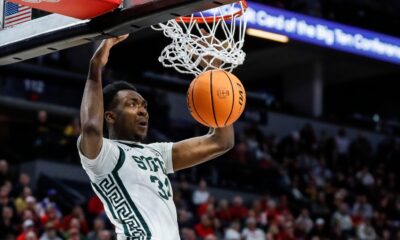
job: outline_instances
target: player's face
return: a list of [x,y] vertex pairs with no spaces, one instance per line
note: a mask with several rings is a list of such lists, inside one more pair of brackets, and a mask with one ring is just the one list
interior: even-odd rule
[[118,139],[124,140],[141,141],[147,136],[148,126],[148,121],[149,117],[147,109],[147,103],[145,99],[138,93],[134,91],[130,90],[120,90],[116,96],[117,104],[115,112],[116,113],[114,125],[114,130],[117,135]]

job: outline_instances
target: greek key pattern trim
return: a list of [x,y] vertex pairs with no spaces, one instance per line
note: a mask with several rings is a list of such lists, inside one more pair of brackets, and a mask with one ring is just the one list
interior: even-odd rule
[[134,240],[144,240],[146,235],[145,229],[144,229],[135,213],[133,208],[136,206],[131,206],[118,185],[111,174],[104,179],[99,183],[99,187],[107,199],[110,203],[116,216],[123,226],[126,234],[128,233],[127,239]]

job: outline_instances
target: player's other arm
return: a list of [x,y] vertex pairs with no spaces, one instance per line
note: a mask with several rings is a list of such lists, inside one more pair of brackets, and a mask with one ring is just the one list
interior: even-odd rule
[[110,50],[113,46],[127,38],[129,35],[124,35],[119,37],[103,40],[90,61],[88,76],[86,82],[83,96],[80,110],[80,114],[82,133],[80,144],[80,150],[88,159],[95,159],[99,153],[102,147],[104,111],[102,87],[102,72],[108,61]]
[[174,171],[180,170],[186,168],[196,165],[215,158],[223,154],[233,148],[234,144],[234,131],[233,126],[229,126],[222,128],[210,129],[209,133],[203,136],[187,139],[173,144],[172,151],[172,155],[173,167]]
[[[174,171],[184,169],[204,162],[215,158],[229,151],[234,145],[234,129],[232,125],[224,128],[210,129],[209,133],[203,136],[188,139],[173,144],[172,151],[172,159]],[[206,41],[210,43],[215,40],[205,29],[201,29],[202,34],[206,36]],[[203,68],[207,68],[207,62],[211,61],[212,56],[207,56],[199,63]],[[214,59],[210,64],[217,68],[221,67],[222,61],[218,59]],[[208,44],[200,42],[200,44]],[[196,59],[198,56],[194,56]]]

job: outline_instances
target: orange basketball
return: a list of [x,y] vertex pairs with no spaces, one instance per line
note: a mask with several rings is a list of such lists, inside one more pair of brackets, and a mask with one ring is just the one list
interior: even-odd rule
[[245,108],[246,100],[246,95],[244,87],[238,78],[231,73],[221,70],[209,70],[196,77],[191,83],[187,95],[187,100],[189,111],[196,121],[206,126],[215,128],[228,126],[235,122],[240,116]]

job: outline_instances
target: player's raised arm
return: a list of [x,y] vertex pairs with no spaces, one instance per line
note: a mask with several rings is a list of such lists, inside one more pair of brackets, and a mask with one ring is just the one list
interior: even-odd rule
[[209,133],[203,136],[188,139],[175,143],[172,148],[172,153],[173,167],[174,171],[180,170],[186,168],[199,164],[217,157],[223,154],[233,148],[234,144],[234,129],[232,125],[227,127],[221,128],[210,129]]
[[88,75],[81,104],[80,115],[82,130],[82,135],[79,147],[82,153],[89,159],[94,159],[99,153],[102,145],[103,131],[104,108],[103,104],[102,81],[102,72],[108,61],[110,50],[116,44],[126,39],[129,35],[124,35],[119,37],[103,40],[90,61],[90,63]]

